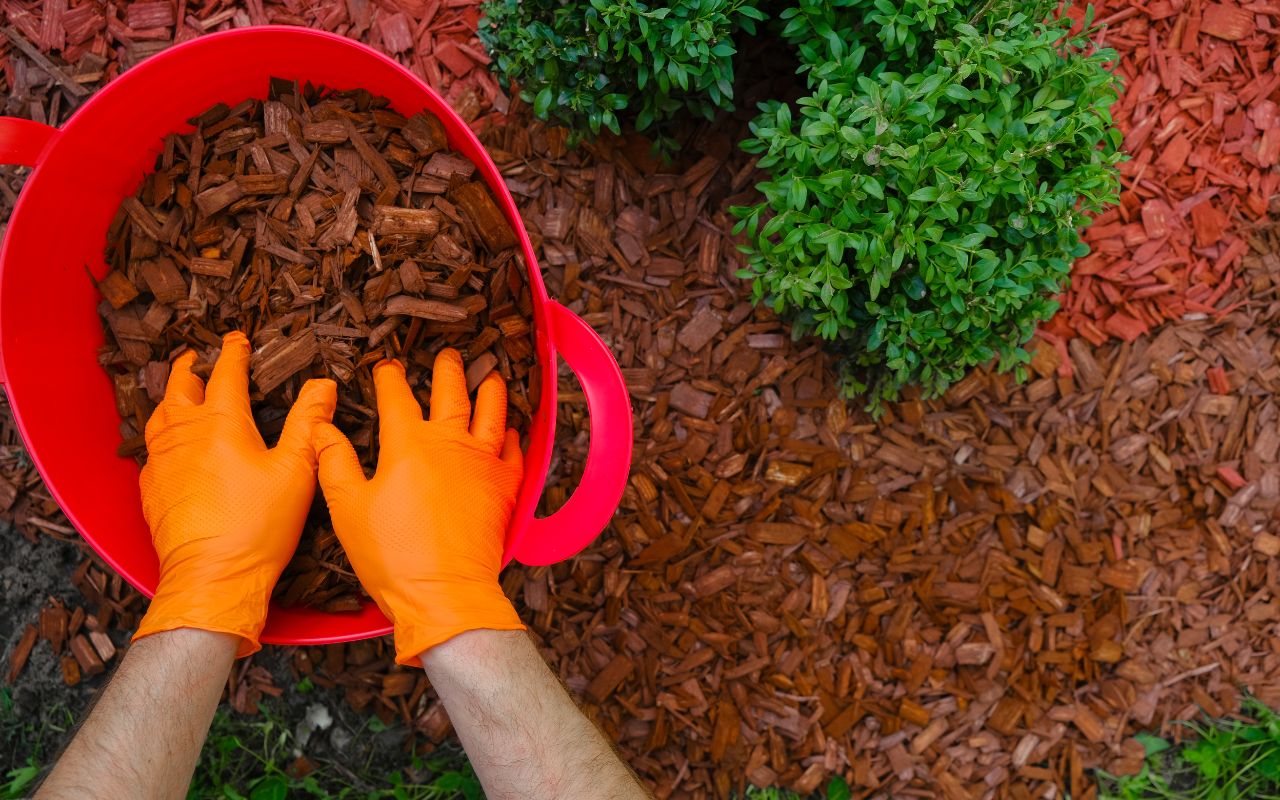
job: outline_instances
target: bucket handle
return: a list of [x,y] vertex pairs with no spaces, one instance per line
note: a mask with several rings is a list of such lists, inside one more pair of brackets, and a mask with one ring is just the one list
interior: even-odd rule
[[[0,164],[20,165],[34,167],[39,164],[45,151],[56,138],[59,129],[31,120],[11,117],[0,117]],[[0,384],[7,384],[7,372],[3,365],[3,357],[0,355]]]
[[44,152],[57,135],[58,129],[32,120],[10,117],[0,117],[0,164],[10,164],[34,167],[39,163]]
[[[633,425],[630,401],[620,369],[610,350],[595,330],[583,319],[554,300],[546,305],[552,341],[555,349],[577,376],[586,397],[590,422],[590,442],[581,482],[563,506],[549,517],[532,519],[525,535],[516,546],[513,557],[525,564],[535,566],[552,564],[573,556],[590,544],[609,523],[625,489],[632,453]],[[554,371],[543,379],[555,380]]]

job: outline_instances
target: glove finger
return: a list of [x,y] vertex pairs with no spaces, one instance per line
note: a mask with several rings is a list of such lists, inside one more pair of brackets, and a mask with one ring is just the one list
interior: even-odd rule
[[178,406],[190,406],[203,404],[205,394],[204,385],[200,378],[194,375],[191,368],[197,357],[194,351],[186,350],[173,363],[167,383],[163,403]]
[[155,439],[161,432],[165,424],[165,407],[163,404],[156,407],[148,419],[144,429],[144,441],[148,449],[152,447]]
[[507,390],[505,382],[495,370],[489,373],[481,383],[478,389],[474,413],[470,429],[471,434],[489,451],[496,455],[500,454],[504,444],[506,424]]
[[249,386],[250,343],[247,337],[239,331],[234,331],[225,335],[222,341],[222,350],[214,365],[205,393],[207,401],[225,408],[250,413]]
[[430,418],[433,423],[439,423],[452,427],[466,429],[470,420],[471,412],[462,360],[458,351],[452,348],[445,348],[436,357],[433,368],[430,404]]
[[334,426],[328,422],[318,422],[311,427],[311,441],[318,460],[318,477],[320,485],[326,496],[326,500],[332,502],[333,497],[341,491],[366,484],[366,480],[358,458],[349,440]]
[[523,455],[520,446],[519,435],[515,429],[507,429],[505,439],[500,458],[506,464],[514,467],[523,474]]
[[317,463],[316,451],[313,447],[313,430],[318,424],[331,422],[336,406],[337,387],[335,381],[328,379],[311,379],[304,384],[286,419],[276,450],[283,453],[302,456],[314,468]]
[[384,359],[374,366],[373,375],[379,418],[379,442],[382,449],[393,447],[395,442],[405,440],[411,424],[422,421],[422,409],[406,379],[403,365],[396,359]]

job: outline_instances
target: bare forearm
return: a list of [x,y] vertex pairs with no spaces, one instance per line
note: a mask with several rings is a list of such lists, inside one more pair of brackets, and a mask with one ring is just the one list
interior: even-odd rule
[[148,636],[134,643],[97,704],[36,795],[37,799],[119,797],[174,798],[185,797],[194,768],[232,664],[238,642],[235,636],[189,629],[180,629]]
[[450,718],[490,800],[509,798],[596,798],[618,800],[650,797],[597,729],[576,706],[523,632],[479,630],[462,634],[422,654],[422,664],[450,714]]

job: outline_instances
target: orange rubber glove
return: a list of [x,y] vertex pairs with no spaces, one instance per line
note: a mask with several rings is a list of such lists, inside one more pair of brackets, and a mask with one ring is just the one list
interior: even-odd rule
[[188,350],[174,362],[163,399],[144,429],[149,458],[140,476],[143,509],[160,562],[160,583],[134,638],[182,627],[234,634],[243,639],[238,656],[257,652],[272,589],[295,549],[314,494],[317,459],[311,444],[313,426],[330,421],[336,405],[336,385],[330,380],[308,380],[288,416],[276,448],[267,449],[252,417],[248,391],[250,343],[241,332],[227,334],[207,387],[190,371],[197,354]]
[[445,349],[435,360],[428,422],[398,360],[382,361],[373,370],[380,425],[380,453],[375,477],[367,480],[350,442],[330,423],[315,426],[320,482],[338,536],[361,583],[393,624],[398,664],[417,665],[420,654],[458,634],[473,629],[520,630],[525,628],[498,584],[505,535],[522,476],[522,456],[516,431],[505,429],[506,387],[500,376],[491,372],[479,387],[473,420],[461,358],[457,350]]

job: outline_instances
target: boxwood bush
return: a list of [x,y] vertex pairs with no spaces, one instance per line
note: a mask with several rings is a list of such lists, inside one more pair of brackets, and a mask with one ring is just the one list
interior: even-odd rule
[[737,209],[749,259],[742,275],[752,281],[755,296],[792,320],[795,334],[817,334],[839,353],[844,388],[848,394],[865,394],[873,412],[908,385],[919,384],[927,397],[940,394],[970,366],[991,362],[1022,373],[1029,356],[1021,346],[1058,307],[1054,297],[1066,287],[1071,261],[1087,252],[1078,235],[1085,216],[1116,200],[1119,140],[1108,109],[1116,99],[1116,80],[1106,67],[1114,52],[1094,49],[1086,34],[1072,34],[1067,20],[1053,20],[1057,2],[921,0],[803,0],[783,13],[783,34],[797,50],[810,94],[795,103],[768,102],[743,145],[767,173],[760,204]]
[[[936,396],[973,366],[990,362],[1023,375],[1029,356],[1022,346],[1055,311],[1073,260],[1087,253],[1078,233],[1089,215],[1116,201],[1119,134],[1109,115],[1118,87],[1106,65],[1116,56],[1091,44],[1091,14],[1076,33],[1051,0],[787,0],[772,5],[782,37],[796,52],[809,94],[793,104],[775,101],[764,105],[743,148],[759,155],[761,202],[736,209],[754,295],[791,321],[795,335],[818,335],[838,354],[844,392],[865,395],[873,412],[913,384]],[[704,0],[660,6],[627,0],[487,0],[481,34],[503,79],[517,83],[539,117],[561,120],[580,134],[620,129],[619,115],[627,110],[640,130],[687,110],[708,117],[731,102],[735,38],[754,33],[763,0]]]
[[492,56],[503,86],[518,85],[522,99],[531,104],[537,117],[558,120],[579,135],[607,129],[620,133],[619,115],[630,114],[637,131],[686,111],[711,119],[716,109],[732,109],[734,37],[754,33],[756,21],[765,19],[755,0],[695,0],[656,6],[633,0],[487,0],[478,34]]

